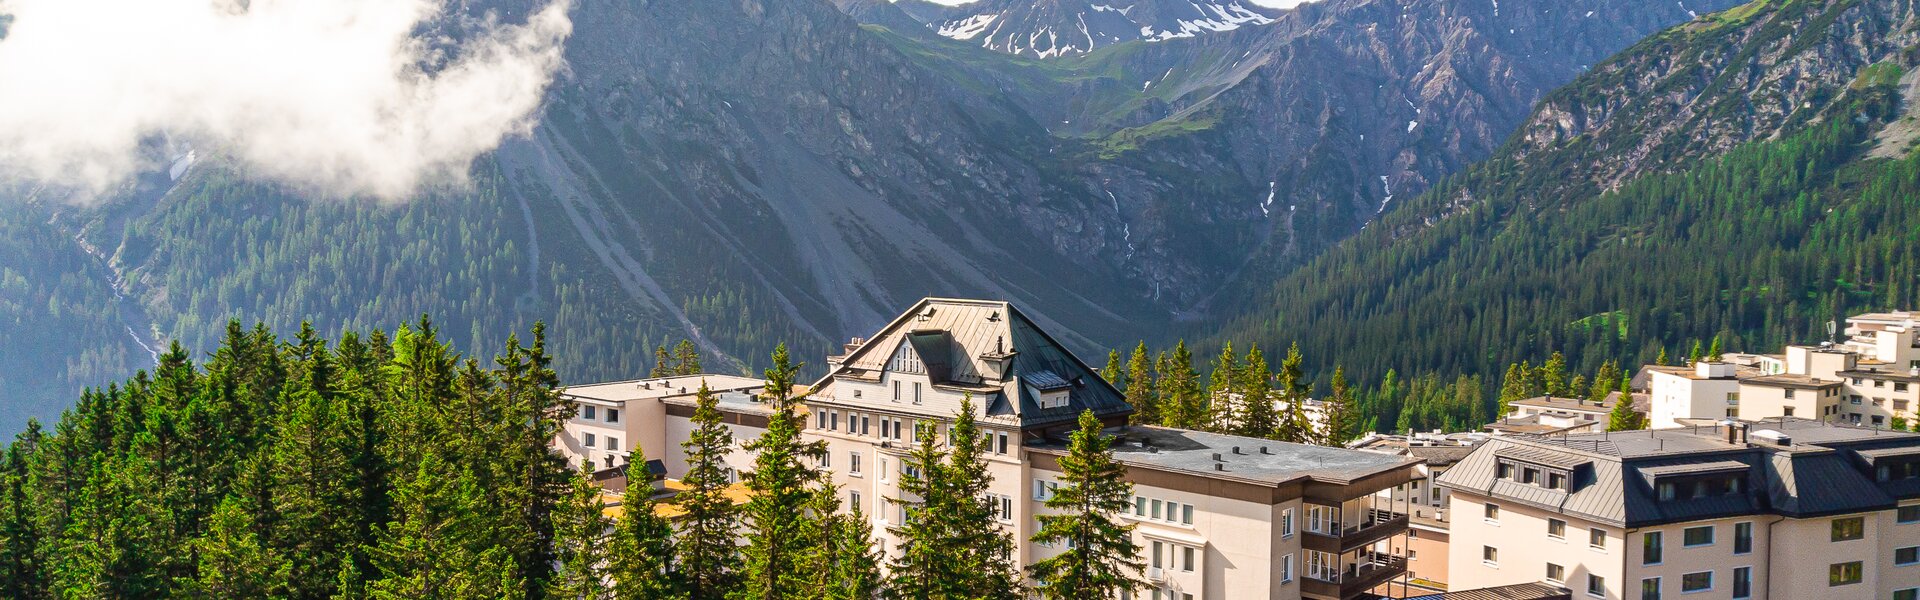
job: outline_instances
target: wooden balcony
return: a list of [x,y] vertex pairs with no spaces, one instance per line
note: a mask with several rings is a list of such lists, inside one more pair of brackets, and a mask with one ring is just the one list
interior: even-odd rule
[[1343,554],[1406,531],[1409,523],[1408,514],[1380,509],[1370,509],[1366,518],[1335,533],[1307,531],[1307,535],[1302,540],[1302,546],[1306,549],[1338,554]]
[[1326,578],[1317,578],[1310,575],[1302,579],[1302,593],[1316,597],[1349,599],[1382,585],[1405,573],[1407,564],[1403,556],[1379,555],[1365,562],[1350,565],[1345,569]]

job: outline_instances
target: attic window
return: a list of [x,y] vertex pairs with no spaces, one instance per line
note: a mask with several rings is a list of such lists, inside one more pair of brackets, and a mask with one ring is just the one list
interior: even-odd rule
[[1526,485],[1562,491],[1570,490],[1571,470],[1567,469],[1528,463],[1504,458],[1499,458],[1496,467],[1497,478]]
[[924,367],[920,358],[912,349],[909,344],[902,342],[898,347],[890,362],[888,370],[901,373],[924,373]]

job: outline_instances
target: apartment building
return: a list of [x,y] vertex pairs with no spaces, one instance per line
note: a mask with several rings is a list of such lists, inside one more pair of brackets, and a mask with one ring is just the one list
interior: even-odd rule
[[1913,599],[1920,593],[1920,435],[1789,417],[1761,421],[1628,432],[1556,436],[1503,436],[1487,441],[1437,480],[1450,493],[1452,506],[1449,584],[1458,589],[1537,582],[1570,587],[1575,597],[1608,600],[1866,598]]
[[1127,466],[1136,494],[1134,508],[1122,517],[1134,524],[1153,587],[1138,596],[1155,600],[1356,598],[1404,573],[1405,559],[1388,551],[1388,540],[1407,532],[1406,508],[1381,497],[1380,492],[1407,485],[1416,471],[1417,459],[1339,448],[1328,448],[1166,428],[1122,426],[1132,410],[1112,386],[1009,303],[928,298],[868,338],[853,340],[802,402],[809,415],[808,437],[827,442],[832,481],[842,489],[844,504],[872,517],[878,545],[891,557],[900,543],[887,529],[900,523],[899,486],[914,431],[923,426],[944,432],[969,395],[989,450],[985,456],[993,482],[987,493],[1001,507],[995,523],[1018,541],[1018,560],[1027,565],[1061,550],[1027,542],[1050,493],[1060,485],[1058,463],[1079,413],[1091,409],[1112,427],[1116,457]]
[[1408,436],[1371,434],[1349,445],[1353,448],[1402,455],[1421,460],[1413,479],[1398,493],[1392,493],[1392,500],[1406,499],[1409,509],[1409,530],[1402,545],[1395,540],[1390,552],[1407,558],[1407,574],[1402,585],[1387,591],[1404,593],[1389,595],[1417,594],[1448,591],[1449,549],[1451,537],[1448,521],[1451,509],[1450,497],[1445,488],[1434,484],[1434,480],[1473,452],[1475,446],[1489,438],[1487,433],[1443,433],[1436,431],[1429,433],[1416,433]]
[[[703,383],[716,394],[723,419],[737,441],[758,437],[765,429],[771,410],[756,398],[764,392],[765,380],[738,376],[705,374],[607,383],[570,387],[562,391],[562,397],[574,404],[575,413],[558,435],[554,446],[574,464],[588,463],[596,471],[625,466],[634,448],[641,448],[648,459],[661,461],[667,478],[676,479],[685,473],[686,455],[681,445],[689,436],[696,393]],[[738,472],[751,468],[751,459],[743,452],[734,452],[728,459],[729,467]]]
[[1651,425],[1656,428],[1677,427],[1725,418],[1758,419],[1783,416],[1837,421],[1866,426],[1891,427],[1898,421],[1913,426],[1916,407],[1920,405],[1920,335],[1916,335],[1920,313],[1896,312],[1859,315],[1848,319],[1847,339],[1839,343],[1787,346],[1779,355],[1733,355],[1723,362],[1705,362],[1683,367],[1646,367],[1652,404]]

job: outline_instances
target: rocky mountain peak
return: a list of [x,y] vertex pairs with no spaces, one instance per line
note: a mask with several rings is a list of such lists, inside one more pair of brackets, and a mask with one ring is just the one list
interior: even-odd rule
[[921,0],[903,0],[895,4],[943,37],[973,43],[998,51],[1041,58],[1079,54],[1110,45],[1136,40],[1161,41],[1189,38],[1273,22],[1284,10],[1265,7],[1246,0],[983,0],[956,6],[940,6]]

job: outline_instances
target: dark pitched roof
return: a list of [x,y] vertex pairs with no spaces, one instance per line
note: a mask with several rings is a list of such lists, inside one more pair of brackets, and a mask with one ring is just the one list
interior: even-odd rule
[[1543,583],[1528,583],[1469,590],[1452,591],[1439,594],[1419,596],[1411,596],[1406,600],[1566,600],[1571,598],[1571,591],[1566,588]]
[[[1750,425],[1755,428],[1782,430],[1793,438],[1791,445],[1727,440],[1724,426],[1561,436],[1509,436],[1492,438],[1437,479],[1437,485],[1622,526],[1639,526],[1761,513],[1811,517],[1890,508],[1902,499],[1920,498],[1920,478],[1876,481],[1871,462],[1920,452],[1920,435],[1827,424],[1799,419],[1783,419]],[[1545,464],[1545,455],[1566,465],[1586,461],[1587,467],[1574,470],[1570,490],[1564,492],[1498,478],[1496,464],[1501,457]],[[1659,482],[1675,477],[1681,485],[1701,477],[1743,472],[1747,485],[1735,492],[1675,501],[1658,501]]]

